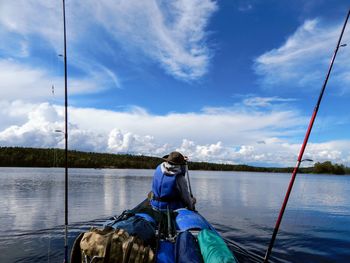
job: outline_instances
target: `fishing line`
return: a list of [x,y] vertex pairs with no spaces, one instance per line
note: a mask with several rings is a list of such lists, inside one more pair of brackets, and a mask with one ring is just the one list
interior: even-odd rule
[[[325,117],[330,114],[330,108],[328,107],[323,107],[319,109],[318,114],[318,121],[314,123],[312,135],[311,133],[309,138],[310,142],[306,147],[305,150],[306,151],[305,156],[307,153],[308,155],[307,150],[312,150],[308,152],[312,155],[310,157],[314,159],[313,165],[314,167],[314,163],[318,162],[317,157],[317,153],[314,152],[318,150],[311,144],[313,144],[312,140],[315,138],[320,138],[324,134],[327,129],[328,124],[329,126],[329,120]],[[306,215],[304,210],[296,209],[295,208],[294,225],[296,225],[300,223],[298,222],[303,223],[303,219]],[[308,184],[308,180],[307,179],[301,181],[302,184],[298,196],[295,196],[295,199],[299,200],[303,200],[305,196],[306,191],[305,190]],[[323,103],[327,106],[326,102],[331,98],[327,97],[323,97]],[[303,162],[301,165],[304,164],[303,167],[309,166],[310,163]],[[308,176],[311,174],[308,174],[304,176]],[[314,145],[318,143],[316,141]]]
[[[307,179],[306,179],[299,181],[299,183],[301,183],[300,189],[301,189],[295,197],[295,200],[303,200],[305,195],[305,189],[308,183]],[[293,226],[299,225],[298,222],[301,222],[300,217],[304,217],[305,213],[304,214],[304,210],[299,209],[299,207],[298,206],[295,210],[295,212],[292,222],[293,220]],[[305,162],[307,163],[312,161],[314,160],[308,159],[303,159],[301,165],[302,166]],[[309,174],[304,174],[304,177],[307,178],[308,175],[309,177]],[[309,165],[304,165],[304,167],[307,166]]]
[[[191,186],[190,178],[189,174],[188,161],[189,160],[188,157],[185,157],[186,164],[185,166],[188,183],[188,186],[191,199],[191,202],[193,202],[193,198],[194,198]],[[193,210],[195,210],[195,202],[193,205]]]
[[345,46],[341,42],[344,33],[350,14],[350,9],[349,9],[340,35],[338,40],[337,45],[331,60],[325,80],[322,87],[314,110],[309,123],[308,128],[305,135],[304,140],[299,153],[297,162],[293,171],[287,191],[275,225],[271,239],[268,247],[265,254],[264,262],[267,263],[271,254],[274,243],[281,223],[286,206],[288,202],[293,185],[301,163],[306,146],[308,142],[311,131],[316,117],[320,106],[325,89],[327,85],[330,74],[336,57],[338,51],[340,47]]
[[227,243],[234,247],[234,248],[238,250],[237,253],[241,254],[247,257],[249,257],[249,259],[255,262],[257,262],[261,263],[262,260],[263,262],[263,257],[262,257],[251,252],[250,252],[239,245],[233,241],[228,239],[229,238],[224,237],[223,238],[225,241]]
[[[310,153],[312,158],[314,159],[313,165],[318,162],[322,162],[326,160],[320,158],[317,153],[318,149],[317,144],[327,140],[321,137],[325,134],[330,133],[331,128],[334,124],[334,120],[331,116],[331,109],[328,105],[334,103],[334,96],[330,93],[329,96],[323,98],[323,104],[326,105],[319,109],[318,114],[318,120],[314,125],[312,134],[310,136],[310,144],[306,148],[312,148]],[[307,195],[305,188],[311,184],[307,177],[313,174],[306,174],[304,179],[302,182],[301,190],[296,198],[299,200],[303,200]],[[296,209],[294,220],[294,225],[300,225],[299,222],[302,224],[305,217],[305,210]],[[322,219],[325,223],[329,224],[328,220],[326,216],[322,216],[321,220]],[[320,139],[315,140],[314,145],[312,145],[312,140],[318,138]],[[304,167],[307,166],[312,166],[305,163]],[[334,163],[334,160],[328,160],[331,161]]]
[[48,249],[48,261],[47,262],[49,263],[50,261],[51,247],[51,234],[49,234]]
[[[300,219],[299,221],[301,214],[305,214],[300,212],[302,211],[299,209],[294,210],[296,211],[294,217],[294,226],[298,224],[296,223],[300,221]],[[301,182],[303,183],[301,188],[302,190],[301,189],[301,194],[297,195],[295,199],[296,199],[302,200],[304,198],[305,188],[305,182]]]

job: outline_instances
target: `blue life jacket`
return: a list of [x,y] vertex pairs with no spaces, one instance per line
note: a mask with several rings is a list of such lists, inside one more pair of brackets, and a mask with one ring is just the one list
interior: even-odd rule
[[151,201],[151,205],[155,208],[161,210],[166,210],[168,206],[170,210],[175,210],[179,208],[183,208],[185,206],[181,200],[180,195],[176,186],[176,178],[177,174],[172,175],[163,173],[161,169],[161,163],[156,169],[154,174],[152,187],[153,197]]

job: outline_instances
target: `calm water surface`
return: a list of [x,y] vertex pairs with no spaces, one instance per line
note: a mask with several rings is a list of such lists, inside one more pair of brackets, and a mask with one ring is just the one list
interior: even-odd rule
[[[46,169],[38,168],[0,168],[0,262],[63,262],[64,252],[63,228],[64,220],[64,170],[57,168]],[[298,175],[275,245],[271,262],[350,262],[350,176]],[[191,171],[192,187],[198,202],[196,207],[217,229],[224,237],[253,254],[263,257],[290,178],[290,174],[269,174],[259,173]],[[84,231],[93,225],[98,226],[108,218],[136,205],[143,200],[150,189],[153,170],[115,169],[70,169],[69,196],[69,246],[80,231]],[[242,262],[252,262],[239,255]]]

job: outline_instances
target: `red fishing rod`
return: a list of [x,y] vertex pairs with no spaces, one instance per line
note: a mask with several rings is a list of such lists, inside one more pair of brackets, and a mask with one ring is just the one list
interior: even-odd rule
[[282,219],[292,188],[300,165],[301,164],[303,155],[310,135],[317,113],[324,93],[333,65],[338,51],[340,47],[347,45],[345,44],[341,45],[341,41],[350,15],[350,10],[349,10],[346,17],[344,24],[342,28],[340,36],[338,40],[336,48],[332,57],[330,65],[324,82],[317,102],[315,107],[311,118],[309,124],[302,146],[299,153],[296,165],[293,171],[292,175],[285,197],[277,220],[274,229],[269,245],[264,258],[264,263],[267,263],[271,254],[272,250]]

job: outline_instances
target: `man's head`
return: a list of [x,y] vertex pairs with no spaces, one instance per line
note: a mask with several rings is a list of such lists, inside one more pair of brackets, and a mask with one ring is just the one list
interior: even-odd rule
[[176,151],[175,151],[173,152],[172,152],[168,155],[163,156],[163,159],[169,163],[171,164],[178,165],[184,165],[188,162],[186,160],[187,158],[185,157],[180,153]]

